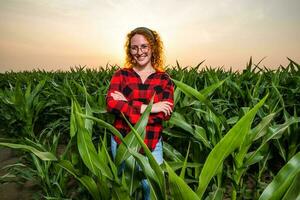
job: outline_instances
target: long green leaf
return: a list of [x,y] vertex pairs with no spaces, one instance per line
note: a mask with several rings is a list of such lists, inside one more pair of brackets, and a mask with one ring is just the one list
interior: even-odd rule
[[189,142],[188,148],[185,159],[183,163],[183,166],[180,173],[180,178],[184,180],[186,168],[187,166],[187,162],[189,154],[191,142]]
[[99,191],[95,182],[92,178],[88,176],[84,176],[80,177],[79,176],[77,172],[74,168],[71,162],[66,160],[61,160],[57,165],[66,170],[76,178],[89,192],[95,200],[99,200],[100,199],[100,195]]
[[180,162],[184,160],[184,158],[180,152],[178,151],[171,145],[166,142],[164,142],[163,149],[164,154],[171,159],[175,161]]
[[150,165],[148,159],[144,156],[137,152],[133,150],[129,149],[129,151],[133,156],[138,163],[145,175],[148,181],[151,191],[153,191],[153,199],[158,199],[158,200],[163,198],[160,193],[161,193],[159,186],[159,185],[157,182],[157,177]]
[[169,121],[169,123],[178,127],[182,128],[182,129],[187,131],[188,132],[192,135],[194,134],[194,131],[191,125],[185,121],[185,119],[178,113],[174,112],[173,111],[172,116]]
[[48,152],[44,152],[40,151],[35,148],[31,146],[21,144],[9,143],[0,143],[0,146],[4,146],[16,149],[23,149],[23,150],[31,152],[41,159],[41,160],[46,161],[55,161],[58,159],[52,153]]
[[207,87],[206,87],[200,91],[198,91],[202,94],[203,94],[204,97],[208,97],[210,94],[214,92],[214,90],[215,90],[223,84],[229,77],[223,80],[213,84]]
[[253,160],[259,152],[270,140],[275,138],[279,136],[278,135],[282,134],[291,124],[300,122],[300,118],[299,117],[295,118],[296,117],[291,117],[283,124],[278,125],[274,127],[270,127],[270,134],[266,136],[266,138],[262,143],[251,155],[247,160],[246,163],[246,165],[249,165],[249,163],[253,163]]
[[124,141],[123,137],[119,131],[112,125],[108,123],[101,119],[94,117],[82,114],[83,113],[79,113],[80,116],[84,118],[90,119],[94,121],[100,125],[101,126],[108,129],[110,131],[116,136],[124,143]]
[[178,88],[180,88],[184,93],[188,95],[193,96],[199,100],[199,101],[204,103],[220,120],[227,129],[228,127],[227,123],[224,116],[225,115],[223,115],[219,113],[215,110],[213,105],[212,104],[205,96],[195,89],[188,85],[182,82],[178,81],[174,79],[172,79]]
[[[243,174],[247,169],[249,165],[244,165],[244,160],[251,145],[253,144],[254,140],[256,140],[266,134],[267,131],[270,124],[276,113],[272,113],[262,119],[260,123],[247,134],[245,139],[239,149],[238,153],[234,156],[235,166],[236,168],[234,172],[234,179],[237,185],[238,184],[239,184],[240,179]],[[248,164],[250,165],[254,163],[247,163]]]
[[75,116],[75,112],[76,108],[75,107],[74,101],[75,100],[71,99],[71,107],[70,122],[70,136],[72,139],[75,135],[77,131],[76,120]]
[[200,199],[194,191],[187,185],[183,179],[176,175],[176,174],[169,165],[165,161],[166,168],[168,172],[169,176],[170,188],[172,196],[174,199],[183,200],[200,200]]
[[[146,144],[145,144],[143,139],[139,134],[135,128],[131,125],[129,121],[125,118],[125,119],[127,123],[131,129],[133,133],[133,134],[138,141],[142,147],[145,153],[149,160],[150,165],[154,171],[157,177],[157,181],[160,187],[163,198],[164,199],[166,199],[165,179],[164,176],[163,171],[159,164],[156,161],[154,157],[149,149]],[[146,107],[149,108],[152,103]]]
[[300,189],[299,191],[300,185],[300,172],[298,172],[298,173],[294,178],[292,183],[282,199],[283,200],[292,200],[290,199],[300,200]]
[[241,145],[246,135],[249,131],[253,120],[258,110],[264,103],[268,95],[267,95],[257,104],[240,119],[229,131],[221,140],[219,143],[218,142],[208,156],[205,162],[199,178],[199,186],[196,192],[201,199],[212,177],[216,174],[218,169],[221,165],[226,157]]
[[263,192],[259,199],[260,200],[274,200],[281,199],[289,187],[292,183],[294,178],[300,171],[300,152],[299,152],[289,160],[287,164],[284,165],[272,181]]
[[81,107],[77,101],[74,101],[76,114],[75,116],[77,124],[77,145],[79,152],[80,155],[84,163],[94,175],[98,176],[99,175],[99,171],[105,176],[111,180],[113,179],[113,176],[111,171],[108,166],[108,163],[105,163],[104,160],[98,157],[97,152],[92,141],[92,137],[88,130],[85,128],[85,124],[83,120],[80,115],[81,111]]
[[[131,132],[134,132],[131,130],[126,136],[124,139],[124,142],[122,142],[119,146],[117,150],[115,161],[116,165],[118,166],[131,155],[128,150],[128,148],[136,149],[137,148],[140,146],[138,141],[135,139],[135,135]],[[143,113],[138,121],[135,125],[134,128],[141,136],[144,139],[146,133],[145,128],[148,122],[148,120],[151,110],[153,102],[154,96],[153,96],[149,104]],[[124,119],[126,119],[126,118],[123,114]]]

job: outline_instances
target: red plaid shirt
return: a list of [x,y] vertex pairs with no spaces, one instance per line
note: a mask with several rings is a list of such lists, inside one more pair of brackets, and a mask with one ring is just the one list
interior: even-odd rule
[[[132,69],[123,68],[116,71],[112,77],[106,98],[107,110],[115,114],[116,116],[114,123],[114,125],[120,132],[124,136],[130,132],[130,128],[122,117],[121,111],[133,125],[137,123],[141,115],[140,111],[142,103],[148,105],[155,92],[154,103],[161,101],[168,101],[173,104],[174,85],[167,73],[163,72],[155,72],[148,76],[148,77],[143,84],[139,75]],[[146,135],[144,141],[151,151],[153,151],[160,138],[163,129],[161,121],[170,119],[170,115],[165,116],[163,112],[158,113],[151,113],[146,128]],[[125,96],[128,101],[114,100],[110,93],[115,91],[119,91]],[[118,137],[114,136],[114,138],[118,144],[122,143]]]

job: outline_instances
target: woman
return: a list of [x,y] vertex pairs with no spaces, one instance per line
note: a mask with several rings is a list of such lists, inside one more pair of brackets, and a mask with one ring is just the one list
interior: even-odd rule
[[[133,125],[138,121],[154,94],[154,100],[146,129],[146,133],[144,141],[159,164],[163,163],[163,158],[162,139],[161,135],[163,130],[162,121],[170,118],[173,108],[173,100],[174,86],[169,76],[163,69],[163,51],[162,42],[157,32],[144,27],[139,27],[128,33],[125,45],[126,57],[125,67],[116,71],[112,77],[106,99],[108,111],[116,115],[114,125],[120,132],[124,136],[131,131],[126,122],[121,115],[121,111]],[[121,142],[115,135],[111,141],[111,145],[113,157],[115,158],[117,145]],[[143,181],[144,195],[144,199],[150,199],[150,190],[145,180]]]

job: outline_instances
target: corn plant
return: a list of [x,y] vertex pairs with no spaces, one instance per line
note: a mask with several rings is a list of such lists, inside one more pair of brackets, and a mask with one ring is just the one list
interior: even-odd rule
[[[11,180],[9,177],[35,180],[40,186],[41,192],[36,194],[47,199],[135,199],[141,198],[140,180],[146,178],[149,182],[152,199],[299,199],[299,178],[298,165],[299,143],[300,65],[288,58],[290,62],[286,67],[280,66],[276,71],[261,67],[261,60],[256,64],[250,59],[244,70],[240,72],[221,68],[203,67],[203,61],[194,67],[181,67],[179,63],[174,67],[167,69],[175,84],[174,100],[175,104],[174,111],[170,120],[164,123],[163,138],[164,164],[158,165],[142,141],[144,136],[143,127],[147,120],[147,112],[143,116],[139,124],[131,128],[131,133],[124,138],[112,125],[113,115],[106,112],[105,97],[111,77],[118,66],[107,66],[94,71],[83,66],[76,67],[67,72],[58,71],[54,72],[36,71],[15,73],[10,71],[0,75],[0,145],[18,150],[21,162],[6,167],[7,174],[0,178],[1,183]],[[112,160],[110,154],[110,146],[107,141],[111,135],[117,135],[123,141],[118,150],[116,161]],[[141,147],[146,154],[138,153]],[[124,161],[127,167],[121,171]]]

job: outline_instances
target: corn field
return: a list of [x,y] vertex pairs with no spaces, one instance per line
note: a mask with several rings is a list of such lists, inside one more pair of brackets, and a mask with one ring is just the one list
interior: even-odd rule
[[[300,199],[300,127],[300,65],[290,59],[288,66],[272,70],[252,63],[252,59],[241,72],[216,68],[202,67],[203,62],[194,67],[182,67],[178,64],[173,67],[168,67],[167,71],[175,83],[174,104],[174,111],[170,120],[164,123],[163,142],[164,162],[161,166],[157,164],[148,148],[143,142],[142,132],[147,123],[152,104],[149,105],[137,124],[131,127],[131,132],[124,138],[112,125],[114,116],[106,111],[105,97],[112,75],[119,66],[109,66],[96,70],[83,67],[76,67],[67,72],[57,71],[53,72],[41,71],[8,72],[0,74],[0,148],[12,148],[19,159],[15,164],[7,165],[1,168],[0,184],[4,185],[10,182],[24,184],[29,181],[38,187],[32,199],[141,199],[142,192],[140,181],[146,177],[150,186],[152,199],[203,199],[207,200],[220,199],[287,199]],[[112,160],[110,149],[110,135],[118,135],[123,143],[118,147],[116,160]],[[122,172],[118,169],[125,160],[127,168]],[[139,153],[141,148],[145,151],[144,155]]]

